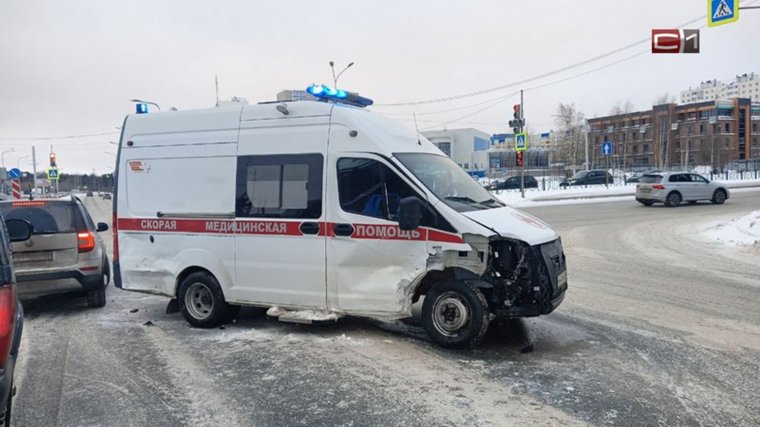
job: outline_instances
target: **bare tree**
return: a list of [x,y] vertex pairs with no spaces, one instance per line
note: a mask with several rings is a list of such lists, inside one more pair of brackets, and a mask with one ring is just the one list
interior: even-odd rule
[[585,158],[585,118],[582,112],[579,111],[574,104],[566,104],[560,103],[555,114],[555,122],[557,129],[555,140],[558,158],[567,165],[579,165],[583,163]]
[[653,100],[653,105],[659,105],[671,103],[675,103],[676,99],[675,96],[670,96],[668,92],[666,92],[666,93],[660,96],[659,96]]

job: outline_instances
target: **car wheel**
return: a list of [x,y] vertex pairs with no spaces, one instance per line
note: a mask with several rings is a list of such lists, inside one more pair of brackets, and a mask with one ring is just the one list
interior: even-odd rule
[[89,291],[87,294],[87,302],[89,307],[94,308],[98,308],[102,307],[106,305],[106,288],[110,281],[110,265],[106,257],[102,270],[100,282],[102,283],[102,286],[95,290]]
[[486,333],[490,320],[490,314],[485,296],[480,290],[467,283],[459,281],[447,281],[436,284],[425,296],[422,309],[422,323],[429,337],[436,343],[445,347],[472,347],[478,344]]
[[14,391],[14,386],[12,382],[11,385],[6,402],[5,406],[5,410],[3,415],[0,419],[1,423],[0,422],[0,427],[5,427],[10,426],[11,422],[11,418],[12,406]]
[[727,197],[726,198],[726,193],[723,189],[719,189],[714,192],[711,202],[715,204],[723,204],[725,201]]
[[666,199],[666,205],[670,207],[678,207],[680,204],[682,200],[681,194],[675,191],[668,194],[668,195]]
[[187,276],[180,285],[178,293],[178,300],[181,312],[187,321],[193,326],[203,328],[210,328],[219,326],[229,320],[230,311],[234,310],[225,300],[220,285],[214,276],[206,272],[196,272]]

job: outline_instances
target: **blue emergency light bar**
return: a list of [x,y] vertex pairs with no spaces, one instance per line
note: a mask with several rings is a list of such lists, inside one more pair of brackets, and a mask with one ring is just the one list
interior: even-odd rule
[[313,96],[324,101],[332,101],[363,108],[372,105],[374,101],[368,98],[360,96],[356,93],[346,91],[329,87],[325,85],[317,85],[315,84],[308,87],[306,91]]
[[143,114],[148,113],[148,105],[145,103],[137,103],[136,106],[136,113],[139,114]]

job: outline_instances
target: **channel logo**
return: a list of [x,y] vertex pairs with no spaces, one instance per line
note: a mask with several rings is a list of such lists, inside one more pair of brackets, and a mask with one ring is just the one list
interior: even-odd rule
[[652,29],[652,53],[660,54],[661,53],[699,53],[699,48],[700,42],[698,29]]

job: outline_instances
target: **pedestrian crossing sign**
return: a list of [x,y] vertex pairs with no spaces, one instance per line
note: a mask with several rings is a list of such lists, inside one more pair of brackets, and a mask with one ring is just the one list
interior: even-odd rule
[[515,135],[515,150],[519,152],[520,151],[525,151],[527,148],[527,136],[525,132],[522,132]]
[[712,27],[737,21],[739,16],[739,0],[708,0],[708,9],[707,13],[708,21],[708,26]]
[[47,173],[48,179],[53,180],[58,180],[59,178],[59,172],[57,168],[55,167],[51,167],[47,169]]

